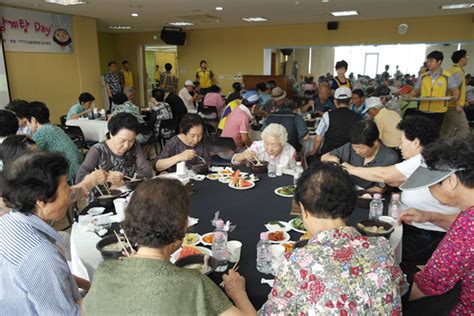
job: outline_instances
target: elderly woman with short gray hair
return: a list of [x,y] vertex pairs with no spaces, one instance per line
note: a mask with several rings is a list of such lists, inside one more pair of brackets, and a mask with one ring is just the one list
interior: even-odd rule
[[272,162],[278,165],[282,165],[286,168],[290,168],[294,166],[296,162],[296,151],[294,147],[288,143],[288,133],[283,125],[272,123],[267,126],[263,131],[261,135],[262,140],[253,142],[250,148],[243,152],[235,155],[232,160],[233,163],[239,163],[247,160],[254,161],[256,157],[258,160]]

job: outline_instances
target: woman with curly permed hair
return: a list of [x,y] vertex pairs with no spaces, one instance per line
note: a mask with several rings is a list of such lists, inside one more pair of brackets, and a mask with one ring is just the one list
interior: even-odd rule
[[208,277],[197,270],[179,268],[169,262],[170,256],[181,246],[187,227],[187,220],[189,212],[189,199],[183,186],[177,180],[161,179],[153,179],[140,184],[135,191],[127,208],[123,228],[131,241],[139,245],[136,254],[119,261],[107,260],[96,270],[92,287],[85,300],[84,307],[87,315],[127,315],[131,314],[152,315],[252,315],[256,313],[245,291],[245,280],[236,271],[224,276],[226,294],[235,302],[235,307],[220,289]]
[[[424,160],[422,154],[425,147],[438,139],[439,134],[434,123],[430,120],[424,117],[416,116],[411,116],[401,121],[397,127],[401,132],[401,139],[400,150],[405,161],[391,166],[383,167],[373,167],[369,168],[352,166],[346,163],[343,164],[350,174],[369,181],[387,183],[393,186],[398,186],[414,173],[417,168],[424,164]],[[446,233],[446,229],[432,222],[404,224],[403,229],[402,254],[402,268],[415,265],[424,265],[431,256],[433,252]],[[460,208],[450,207],[442,204],[434,198],[429,189],[426,187],[403,192],[401,196],[402,207],[402,211],[410,211],[414,209],[439,213],[444,214],[456,214],[460,212]]]

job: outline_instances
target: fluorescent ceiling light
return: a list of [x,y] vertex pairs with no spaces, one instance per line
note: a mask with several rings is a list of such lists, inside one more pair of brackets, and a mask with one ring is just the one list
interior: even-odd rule
[[131,13],[131,16],[133,17],[137,17],[140,15],[137,13]]
[[196,24],[189,22],[179,21],[181,22],[171,22],[168,24],[175,26],[191,26]]
[[216,7],[215,9],[218,11],[222,11],[223,9],[223,7]]
[[44,0],[44,2],[48,3],[61,5],[66,6],[79,5],[83,4],[87,4],[87,2],[86,1],[78,0]]
[[268,21],[270,20],[264,17],[249,17],[247,18],[242,18],[242,20],[249,22],[263,22]]
[[111,29],[120,30],[127,30],[132,28],[130,26],[118,25],[113,25],[108,27]]
[[442,5],[441,8],[442,10],[459,9],[467,9],[472,8],[474,7],[474,3],[461,3],[463,4],[458,4]]
[[338,12],[333,12],[330,14],[336,17],[353,16],[358,15],[360,14],[356,11],[336,11]]

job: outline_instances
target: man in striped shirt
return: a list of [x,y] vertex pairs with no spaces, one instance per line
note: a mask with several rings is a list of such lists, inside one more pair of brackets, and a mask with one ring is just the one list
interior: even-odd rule
[[0,217],[0,315],[80,315],[81,311],[80,305],[81,297],[75,281],[70,271],[64,255],[62,238],[54,229],[49,226],[48,222],[62,219],[68,207],[70,199],[70,189],[66,181],[68,165],[67,161],[61,153],[43,152],[36,152],[21,156],[6,169],[3,174],[2,197],[13,211]]

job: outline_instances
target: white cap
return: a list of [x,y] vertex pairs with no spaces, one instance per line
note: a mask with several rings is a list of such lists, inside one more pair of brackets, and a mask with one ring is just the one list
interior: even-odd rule
[[341,100],[345,99],[349,99],[352,97],[352,93],[350,89],[346,87],[341,87],[337,89],[336,88],[335,95],[335,99],[339,99]]
[[369,111],[371,108],[375,108],[379,109],[383,107],[383,104],[380,98],[381,97],[371,97],[367,99],[366,98],[365,103],[366,106],[365,113]]
[[193,86],[194,88],[194,84],[192,80],[186,80],[184,86]]

